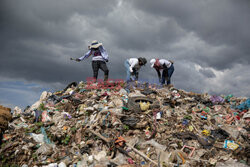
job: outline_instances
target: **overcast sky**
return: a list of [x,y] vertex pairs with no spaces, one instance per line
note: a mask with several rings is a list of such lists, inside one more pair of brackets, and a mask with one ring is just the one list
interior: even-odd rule
[[[70,61],[70,57],[77,58],[83,55],[87,50],[87,46],[94,40],[102,42],[108,53],[110,58],[108,65],[110,72],[110,78],[125,79],[125,71],[124,62],[127,58],[138,57],[146,57],[149,63],[151,58],[163,58],[173,60],[175,68],[172,81],[176,88],[202,93],[207,92],[213,95],[230,94],[250,97],[250,74],[249,70],[250,56],[250,0],[160,0],[156,1],[150,0],[0,0],[0,11],[0,103],[11,107],[18,105],[22,107],[33,104],[39,98],[41,91],[46,90],[55,91],[63,88],[73,81],[80,81],[92,76],[91,58],[79,63]],[[139,79],[152,80],[158,78],[156,73],[148,64],[140,70]],[[98,76],[103,77],[101,70]]]

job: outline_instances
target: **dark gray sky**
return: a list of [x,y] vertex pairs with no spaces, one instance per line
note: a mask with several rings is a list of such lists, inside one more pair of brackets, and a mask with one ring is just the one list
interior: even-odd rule
[[[146,57],[148,61],[152,58],[166,58],[174,61],[175,69],[172,79],[174,86],[187,91],[206,92],[213,94],[233,94],[237,96],[250,96],[250,75],[249,71],[250,55],[250,0],[244,0],[161,0],[155,1],[147,0],[39,0],[0,0],[0,54],[1,58],[0,65],[0,94],[4,94],[0,99],[0,103],[10,106],[18,105],[23,106],[31,104],[37,100],[42,90],[59,90],[65,87],[69,82],[85,80],[87,76],[92,76],[91,59],[78,63],[70,61],[70,57],[78,58],[87,51],[87,46],[94,40],[101,41],[111,57],[108,65],[110,72],[110,78],[120,78],[125,79],[125,67],[123,66],[125,59],[132,57]],[[156,79],[156,72],[148,66],[141,68],[140,79]],[[100,72],[102,78],[104,73]]]

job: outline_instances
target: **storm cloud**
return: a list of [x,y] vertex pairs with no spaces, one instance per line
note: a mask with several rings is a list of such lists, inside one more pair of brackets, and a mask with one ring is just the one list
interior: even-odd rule
[[[0,54],[1,58],[0,65],[0,92],[4,92],[9,99],[15,95],[14,91],[18,92],[24,87],[15,87],[11,92],[5,83],[21,82],[25,85],[30,83],[38,85],[40,89],[49,87],[53,90],[59,90],[72,81],[80,81],[92,76],[91,58],[79,63],[70,61],[70,57],[77,58],[83,55],[87,51],[87,47],[94,39],[102,42],[110,57],[108,65],[110,72],[110,78],[125,79],[125,73],[124,61],[131,57],[146,57],[149,63],[151,58],[162,58],[174,60],[175,71],[172,78],[173,83],[176,87],[187,91],[206,92],[213,94],[227,94],[231,93],[237,96],[250,96],[250,76],[249,72],[250,54],[250,21],[250,2],[246,0],[235,1],[231,0],[193,0],[189,1],[183,0],[161,0],[157,1],[147,0],[74,0],[70,1],[64,0],[25,0],[21,1],[15,0],[1,0],[0,5]],[[139,78],[146,80],[157,80],[156,72],[147,65],[141,69]],[[35,85],[30,87],[30,96],[27,100],[25,105],[33,103],[30,99],[39,94],[34,89]],[[0,102],[6,104],[13,103],[2,98]],[[103,78],[103,73],[99,71],[99,77]],[[25,96],[29,93],[23,89]],[[23,98],[21,103],[25,103]]]

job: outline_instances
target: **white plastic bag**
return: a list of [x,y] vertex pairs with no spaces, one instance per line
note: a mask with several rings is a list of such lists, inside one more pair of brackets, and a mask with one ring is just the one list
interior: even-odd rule
[[59,167],[66,167],[66,164],[64,162],[60,162],[58,166]]
[[156,148],[156,149],[163,150],[163,152],[166,148],[167,147],[158,143],[153,139],[150,140],[142,143],[142,145],[144,145],[148,144]]
[[44,135],[43,134],[39,134],[31,133],[32,138],[38,143],[44,143]]
[[53,149],[54,145],[52,144],[42,144],[38,149],[36,152],[36,154],[49,155],[52,153],[53,153]]

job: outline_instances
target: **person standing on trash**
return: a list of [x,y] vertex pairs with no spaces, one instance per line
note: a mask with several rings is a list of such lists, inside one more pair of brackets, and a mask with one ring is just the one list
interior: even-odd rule
[[[151,59],[150,61],[151,67],[155,69],[156,70],[158,75],[159,81],[162,85],[164,85],[167,79],[167,85],[171,84],[171,77],[174,71],[174,68],[173,61],[162,59]],[[161,72],[162,70],[162,74],[161,76]]]
[[147,61],[146,58],[138,57],[140,58],[131,58],[126,60],[124,64],[126,68],[127,74],[126,82],[127,80],[127,82],[135,80],[138,80],[139,74],[139,68],[140,70],[141,66],[146,65]]
[[93,76],[96,82],[98,76],[98,72],[100,68],[104,73],[104,81],[107,81],[108,79],[109,71],[107,67],[106,62],[108,62],[108,55],[102,44],[95,40],[94,40],[88,48],[89,49],[87,53],[83,56],[75,60],[79,62],[87,58],[91,55],[93,55],[92,62]]

